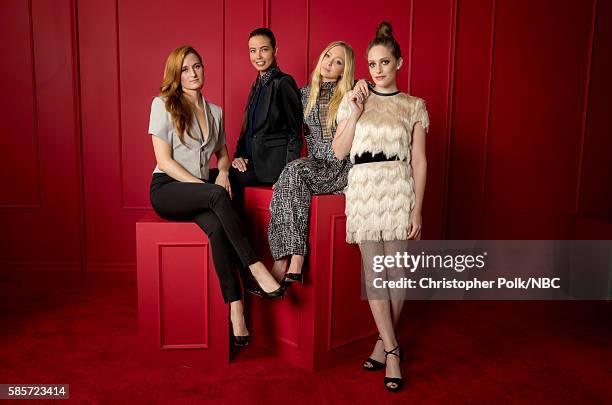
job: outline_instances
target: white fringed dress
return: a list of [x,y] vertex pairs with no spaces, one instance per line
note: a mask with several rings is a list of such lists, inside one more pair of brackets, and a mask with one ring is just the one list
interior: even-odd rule
[[[427,132],[429,125],[429,120],[424,100],[401,92],[386,94],[371,92],[365,104],[363,113],[358,121],[350,153],[350,160],[354,165],[348,175],[348,184],[346,192],[346,242],[351,243],[359,243],[363,241],[379,241],[406,240],[410,230],[410,215],[415,203],[414,179],[410,160],[411,156],[412,134],[416,123],[420,122]],[[344,97],[338,112],[338,122],[348,118],[350,113],[349,94]],[[359,163],[362,156],[376,156],[394,160]]]

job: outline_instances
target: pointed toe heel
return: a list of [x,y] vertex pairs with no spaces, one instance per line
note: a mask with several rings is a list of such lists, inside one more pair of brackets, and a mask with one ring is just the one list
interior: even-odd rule
[[279,288],[271,292],[267,292],[259,285],[251,286],[246,289],[248,292],[259,297],[264,299],[269,300],[283,299],[285,295],[286,291],[286,287],[282,283]]

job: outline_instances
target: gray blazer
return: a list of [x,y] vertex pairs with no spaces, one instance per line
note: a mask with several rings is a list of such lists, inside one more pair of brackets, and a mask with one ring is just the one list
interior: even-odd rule
[[[217,105],[204,101],[209,129],[209,135],[206,141],[202,141],[202,134],[194,113],[191,125],[191,133],[200,139],[193,139],[185,134],[184,139],[185,144],[181,143],[170,113],[165,109],[165,97],[155,97],[152,101],[149,126],[149,134],[156,136],[172,146],[172,158],[193,175],[207,181],[209,177],[209,167],[212,154],[218,152],[226,143],[222,109]],[[153,173],[164,173],[157,165]]]

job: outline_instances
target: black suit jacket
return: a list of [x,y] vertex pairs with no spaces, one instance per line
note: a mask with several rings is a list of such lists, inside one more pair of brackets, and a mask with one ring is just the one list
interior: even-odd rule
[[[256,176],[259,181],[270,183],[276,182],[286,163],[299,158],[302,144],[302,110],[300,94],[294,79],[289,75],[276,70],[268,83],[264,87],[261,96],[258,116],[254,119],[251,156]],[[257,81],[251,88],[246,107],[240,136],[237,145],[234,157],[247,157],[245,133],[248,125],[248,113],[257,89]]]

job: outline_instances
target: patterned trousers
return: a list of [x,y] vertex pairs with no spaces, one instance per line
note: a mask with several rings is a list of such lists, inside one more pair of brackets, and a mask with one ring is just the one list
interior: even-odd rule
[[291,255],[306,255],[308,251],[307,244],[311,199],[313,195],[340,193],[346,187],[348,172],[351,166],[349,161],[328,160],[306,157],[292,161],[286,165],[276,184],[270,206],[271,219],[268,230],[268,237],[272,255],[275,261]]

